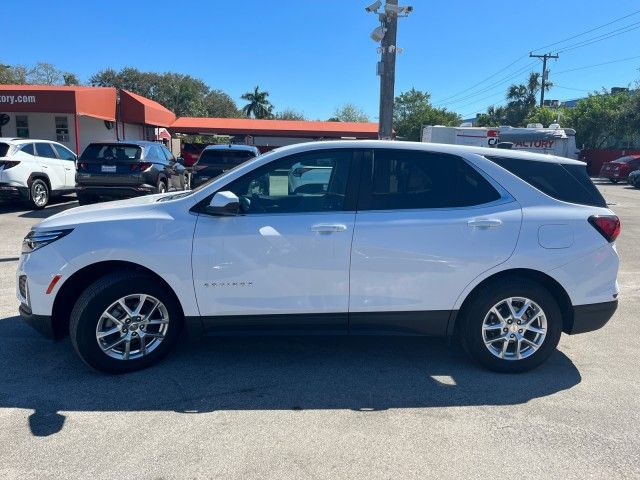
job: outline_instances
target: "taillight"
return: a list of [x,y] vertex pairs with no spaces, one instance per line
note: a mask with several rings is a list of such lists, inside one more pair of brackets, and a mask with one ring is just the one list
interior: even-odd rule
[[20,162],[18,161],[3,161],[5,162],[0,162],[0,166],[4,166],[5,171],[6,170],[13,167],[17,166]]
[[138,170],[143,171],[151,167],[153,163],[145,162],[138,162],[140,163],[135,163],[130,166],[131,171],[135,171]]
[[607,241],[612,242],[619,236],[621,229],[621,224],[619,218],[614,215],[596,215],[589,217],[588,221]]

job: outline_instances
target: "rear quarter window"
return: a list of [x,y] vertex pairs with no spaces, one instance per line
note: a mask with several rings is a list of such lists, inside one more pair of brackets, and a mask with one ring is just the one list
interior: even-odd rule
[[0,157],[2,157],[6,156],[9,151],[10,147],[10,145],[6,143],[0,142]]
[[606,207],[606,202],[587,174],[586,166],[581,165],[527,160],[508,157],[501,157],[487,156],[488,159],[504,168],[542,192],[555,199],[571,203],[600,207]]

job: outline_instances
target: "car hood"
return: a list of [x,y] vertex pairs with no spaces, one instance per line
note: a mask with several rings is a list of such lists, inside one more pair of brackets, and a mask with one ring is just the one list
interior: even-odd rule
[[119,220],[124,220],[158,218],[167,218],[171,216],[166,207],[168,202],[157,202],[158,199],[164,196],[169,196],[173,194],[157,194],[128,199],[77,207],[69,209],[51,216],[37,224],[34,228],[39,229],[66,228],[82,224],[107,222]]

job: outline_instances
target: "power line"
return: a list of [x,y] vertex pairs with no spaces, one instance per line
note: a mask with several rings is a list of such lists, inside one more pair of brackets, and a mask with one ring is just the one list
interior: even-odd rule
[[560,71],[554,73],[554,77],[555,76],[567,73],[586,69],[593,68],[601,66],[606,65],[628,61],[636,59],[640,59],[640,56],[635,56],[633,57],[629,57],[596,64],[588,65]]
[[482,84],[501,73],[522,60],[522,59],[527,57],[522,56],[517,59],[488,77],[477,83],[455,94],[448,97],[442,99],[436,103],[441,104],[466,92],[473,89],[478,86]]
[[607,33],[596,36],[566,47],[558,51],[559,54],[565,52],[586,46],[629,32],[640,28],[640,22],[634,23]]
[[[556,53],[561,53],[592,44],[640,28],[640,22],[636,22],[584,40],[568,46]],[[608,22],[564,39],[535,49],[530,52],[533,52],[564,43],[574,39],[602,29],[613,24],[640,13],[640,9],[626,15],[619,17]],[[459,99],[454,102],[447,102],[474,89],[508,69],[526,57],[522,56],[515,60],[506,66],[477,83],[461,91],[433,103],[438,105],[454,103],[464,99]],[[484,93],[485,89],[475,93]],[[470,97],[466,95],[465,99]]]
[[434,105],[438,106],[451,105],[469,99],[486,92],[494,89],[509,82],[514,78],[528,70],[538,62],[534,61],[525,66],[496,82],[476,92],[451,101],[437,104]]
[[637,10],[626,15],[622,17],[617,18],[609,22],[591,29],[587,30],[583,32],[553,43],[546,45],[542,46],[532,50],[532,52],[549,49],[548,48],[574,39],[596,31],[630,17],[639,14],[640,10]]
[[553,88],[558,88],[568,90],[583,92],[590,92],[590,90],[576,88],[559,85],[554,83],[553,86]]

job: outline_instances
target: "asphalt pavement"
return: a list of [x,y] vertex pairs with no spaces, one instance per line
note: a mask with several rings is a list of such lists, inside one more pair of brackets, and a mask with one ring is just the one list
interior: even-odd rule
[[620,306],[613,319],[600,331],[571,337],[564,334],[557,352],[539,369],[522,375],[502,375],[485,371],[471,363],[457,346],[440,339],[355,337],[259,338],[208,338],[196,343],[183,342],[167,360],[152,369],[123,376],[109,376],[90,371],[75,355],[68,339],[56,343],[45,340],[18,319],[14,275],[23,235],[43,217],[77,205],[72,198],[62,199],[43,211],[31,212],[19,206],[0,206],[0,478],[145,479],[196,478],[291,479],[558,478],[569,479],[640,478],[640,324],[640,190],[600,182],[599,187],[622,221],[622,233],[617,243],[621,257]]

